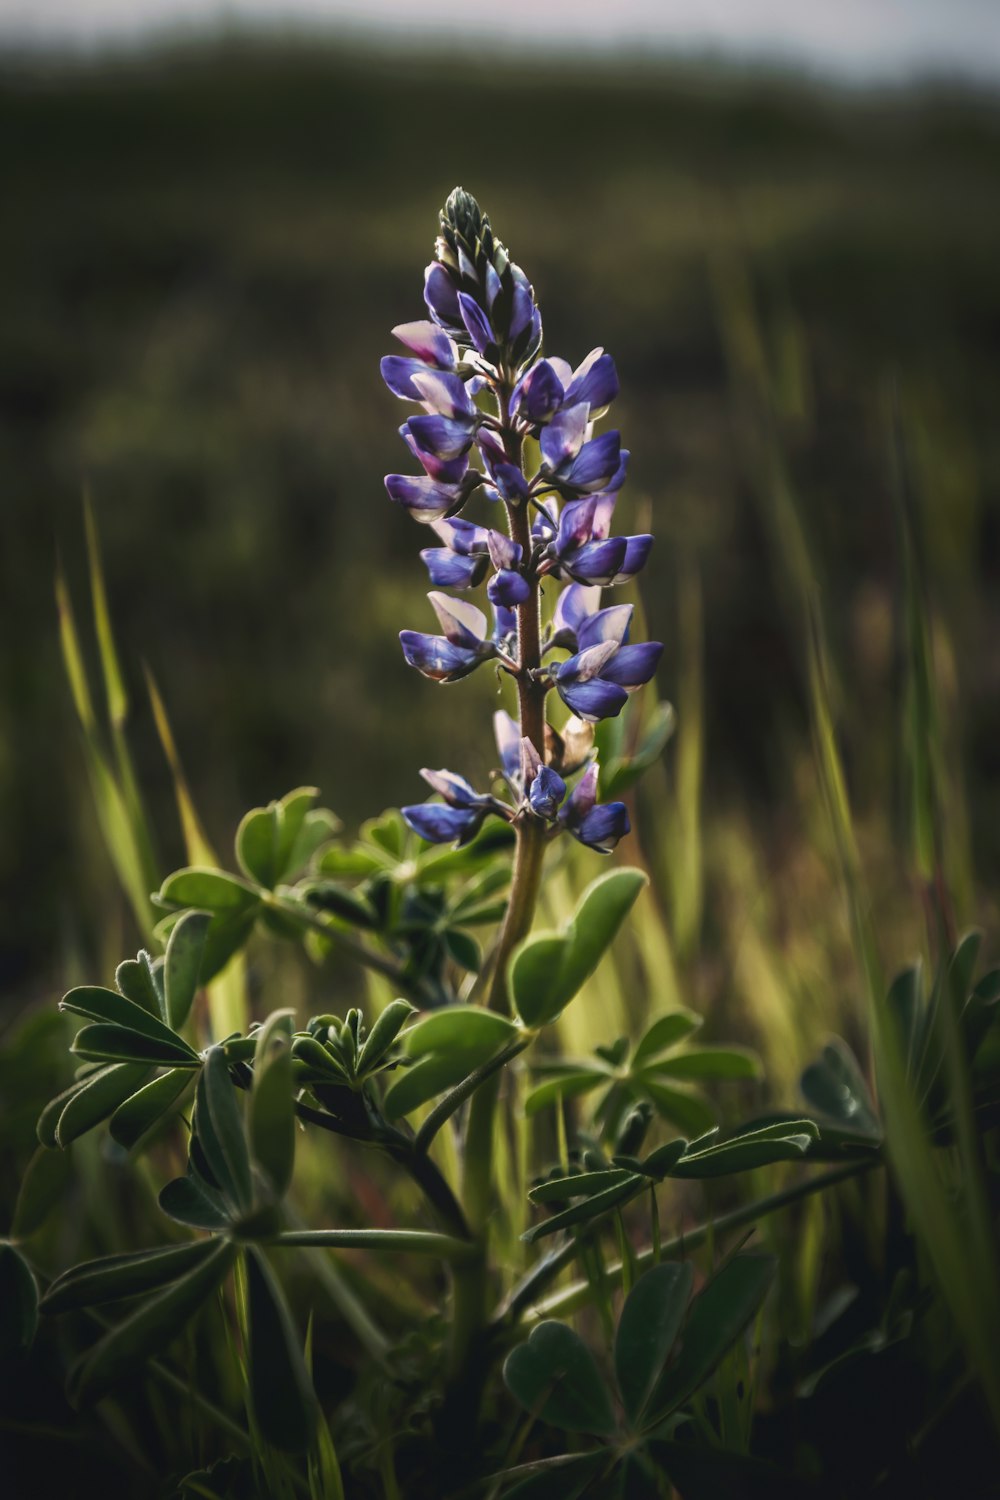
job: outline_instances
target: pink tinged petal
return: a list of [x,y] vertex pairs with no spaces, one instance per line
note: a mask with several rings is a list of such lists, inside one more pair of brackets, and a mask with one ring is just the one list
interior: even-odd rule
[[570,795],[563,814],[566,821],[582,819],[595,805],[598,785],[599,769],[597,763],[593,762],[584,773]]
[[496,569],[509,569],[515,567],[521,562],[522,548],[503,533],[491,529],[487,533],[487,542],[490,559]]
[[443,370],[453,370],[456,362],[457,351],[451,338],[437,325],[428,321],[417,321],[395,326],[391,332],[416,358]]
[[616,584],[629,581],[642,569],[646,562],[653,544],[653,535],[641,534],[625,538],[626,551],[619,569],[612,582]]
[[520,736],[518,723],[504,709],[494,712],[493,721],[495,740],[503,772],[508,781],[513,781],[518,776],[520,764]]
[[579,548],[591,540],[595,503],[593,499],[587,498],[566,504],[560,515],[556,539],[556,550],[559,555]]
[[445,517],[449,511],[458,507],[461,502],[461,487],[442,484],[428,476],[390,475],[385,477],[385,486],[391,500],[409,510],[414,519],[422,523],[432,523]]
[[519,752],[520,772],[522,785],[527,788],[541,769],[543,763],[535,746],[529,737],[521,737],[519,744]]
[[433,452],[423,448],[409,429],[406,423],[399,430],[411,453],[423,467],[428,475],[445,485],[458,485],[464,476],[469,467],[467,454],[452,458],[442,458]]
[[614,512],[618,497],[617,492],[608,492],[594,495],[595,507],[591,534],[593,540],[605,540],[609,535]]
[[476,436],[476,442],[488,471],[492,476],[496,464],[505,462],[507,457],[505,447],[498,437],[487,428],[481,427]]
[[425,370],[412,376],[411,384],[419,392],[419,398],[428,410],[447,418],[463,418],[469,421],[478,417],[478,412],[467,391],[464,383],[459,376],[449,372]]
[[473,649],[482,646],[487,635],[487,621],[485,615],[474,605],[467,601],[457,600],[433,590],[428,596],[446,638],[454,644]]
[[612,642],[621,648],[627,637],[633,614],[633,606],[629,604],[607,607],[595,613],[581,623],[577,631],[578,646],[581,651],[602,642]]
[[613,660],[608,663],[602,674],[605,680],[616,683],[628,691],[634,690],[649,681],[655,671],[664,648],[660,642],[646,642],[623,646],[619,649]]
[[540,438],[540,447],[545,466],[552,472],[558,472],[579,454],[586,434],[588,413],[585,405],[562,410],[544,429]]

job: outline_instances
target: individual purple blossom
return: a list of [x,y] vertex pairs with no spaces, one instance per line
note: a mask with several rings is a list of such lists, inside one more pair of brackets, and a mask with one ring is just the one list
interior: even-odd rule
[[599,853],[610,853],[622,837],[630,832],[630,822],[625,804],[621,802],[598,804],[596,800],[599,771],[596,762],[590,765],[578,782],[558,815],[560,825],[583,844]]
[[498,657],[512,666],[505,652],[511,631],[511,622],[505,610],[495,610],[495,630],[489,634],[486,618],[477,607],[465,601],[455,599],[433,590],[428,596],[442,627],[443,635],[429,635],[409,630],[400,631],[400,639],[407,662],[427,677],[439,682],[454,682],[467,675],[486,660]]
[[594,349],[574,372],[564,360],[554,358],[538,360],[516,386],[511,399],[511,412],[534,427],[550,422],[564,408],[587,406],[589,416],[607,408],[618,394],[618,381],[613,359],[600,348]]
[[468,589],[481,583],[489,567],[488,529],[459,518],[432,522],[433,529],[442,542],[443,546],[423,549],[419,554],[427,567],[431,581],[436,587]]
[[433,771],[425,768],[421,770],[421,776],[443,799],[442,803],[429,802],[403,807],[401,813],[407,823],[419,836],[432,843],[466,843],[478,832],[486,816],[499,806],[491,796],[478,794],[464,778],[446,770]]
[[618,715],[627,700],[628,694],[649,681],[655,670],[663,650],[661,642],[647,642],[635,645],[620,645],[612,635],[579,651],[551,670],[556,688],[563,700],[579,718],[593,722]]

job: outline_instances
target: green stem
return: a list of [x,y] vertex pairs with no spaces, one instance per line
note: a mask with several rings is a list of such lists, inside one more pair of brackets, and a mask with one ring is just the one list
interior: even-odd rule
[[318,1230],[284,1231],[266,1243],[277,1248],[292,1246],[338,1249],[365,1249],[388,1250],[434,1256],[452,1263],[460,1263],[476,1255],[476,1247],[466,1240],[429,1231],[386,1229],[322,1229]]
[[[501,1334],[530,1310],[532,1320],[568,1314],[587,1304],[594,1293],[590,1282],[577,1282],[542,1302],[537,1300],[541,1290],[575,1259],[588,1235],[582,1235],[572,1239],[537,1263],[510,1293],[491,1324],[492,1333]],[[823,1191],[884,1164],[882,1157],[848,1163],[711,1220],[660,1244],[659,1257],[664,1258],[698,1248],[715,1235],[750,1225],[801,1199]],[[607,1281],[616,1286],[621,1282],[623,1267],[620,1261],[609,1266],[605,1273]],[[636,1254],[635,1263],[638,1268],[653,1264],[655,1247],[651,1246]]]
[[534,1039],[534,1033],[518,1036],[494,1057],[476,1069],[441,1099],[427,1117],[415,1136],[414,1149],[419,1153],[427,1151],[435,1135],[466,1099],[472,1095],[496,1073],[529,1046]]

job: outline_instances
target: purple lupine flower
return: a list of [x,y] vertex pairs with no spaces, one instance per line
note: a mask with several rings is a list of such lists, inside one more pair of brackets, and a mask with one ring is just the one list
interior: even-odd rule
[[634,609],[632,605],[618,605],[599,608],[601,589],[572,583],[561,592],[552,621],[552,630],[549,647],[563,646],[574,654],[605,641],[612,640],[620,647],[627,642]]
[[406,661],[427,677],[440,682],[453,682],[469,674],[484,661],[499,654],[498,644],[495,638],[487,633],[487,619],[477,607],[467,602],[453,599],[434,590],[428,595],[444,633],[437,636],[406,630],[399,633]]
[[491,796],[478,794],[464,778],[446,770],[433,771],[425,768],[419,774],[444,799],[443,803],[427,802],[402,808],[401,812],[408,825],[425,840],[432,843],[467,842],[477,833],[484,819],[497,805]]
[[619,387],[613,360],[600,348],[594,349],[574,372],[564,360],[555,358],[538,360],[516,386],[511,399],[511,412],[533,426],[544,425],[564,408],[585,405],[592,416],[607,408],[617,395]]
[[499,532],[492,530],[488,533],[488,545],[490,559],[496,571],[487,588],[488,597],[492,604],[510,609],[526,601],[532,595],[532,588],[527,578],[519,571],[523,550],[521,546]]
[[401,399],[419,401],[423,399],[413,383],[413,377],[427,373],[428,369],[453,371],[457,361],[457,350],[455,344],[442,329],[429,322],[414,322],[397,326],[391,333],[411,351],[408,357],[393,355],[385,356],[381,362],[381,373],[388,388]]
[[625,804],[621,802],[598,804],[596,800],[599,771],[596,762],[588,767],[558,814],[559,824],[582,843],[599,853],[610,853],[622,837],[630,831],[630,822]]
[[391,500],[408,510],[412,517],[421,523],[430,524],[453,515],[465,502],[465,493],[462,485],[442,483],[429,475],[415,476],[393,474],[385,477],[385,486]]
[[[612,634],[579,651],[558,665],[553,672],[553,680],[561,697],[578,717],[593,722],[618,715],[627,700],[628,694],[649,681],[655,671],[663,648],[661,643],[649,642],[633,645],[620,645]],[[609,629],[615,630],[618,622],[608,621]]]
[[432,527],[444,545],[421,550],[420,557],[427,567],[431,581],[435,586],[465,589],[475,586],[483,580],[489,567],[488,530],[460,518],[432,522]]

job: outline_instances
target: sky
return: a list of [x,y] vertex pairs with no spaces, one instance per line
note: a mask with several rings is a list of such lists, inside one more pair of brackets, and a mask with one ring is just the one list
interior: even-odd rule
[[922,75],[956,74],[992,83],[1000,82],[1000,0],[838,0],[825,4],[810,0],[556,0],[377,0],[0,0],[0,45],[85,49],[140,44],[161,34],[199,32],[264,25],[295,30],[322,28],[331,35],[432,47],[444,40],[473,47],[495,39],[510,49],[528,46],[553,52],[715,54],[745,62],[774,62],[859,80],[903,80]]

